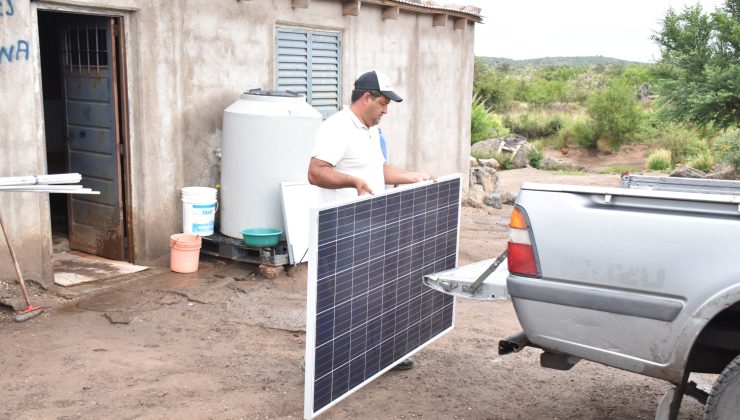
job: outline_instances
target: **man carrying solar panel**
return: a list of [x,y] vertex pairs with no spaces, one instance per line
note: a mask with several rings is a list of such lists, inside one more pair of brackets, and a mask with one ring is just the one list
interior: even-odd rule
[[[380,131],[378,124],[387,111],[390,101],[401,102],[402,98],[397,94],[388,77],[378,71],[370,71],[361,75],[354,83],[350,107],[337,112],[322,123],[317,132],[308,172],[308,179],[311,184],[320,187],[322,202],[330,202],[365,194],[372,194],[384,190],[386,185],[406,184],[437,178],[425,173],[409,171],[395,167],[387,162],[384,155]],[[395,367],[399,369],[409,369],[414,366],[412,359],[406,359]]]
[[336,113],[323,122],[317,133],[308,172],[308,179],[311,184],[321,187],[322,201],[327,202],[383,191],[386,185],[406,184],[435,178],[432,175],[400,169],[386,162],[382,152],[379,129],[377,125],[387,112],[390,101],[401,102],[402,98],[395,91],[386,75],[375,71],[371,71],[363,74],[355,81],[351,99],[351,106]]

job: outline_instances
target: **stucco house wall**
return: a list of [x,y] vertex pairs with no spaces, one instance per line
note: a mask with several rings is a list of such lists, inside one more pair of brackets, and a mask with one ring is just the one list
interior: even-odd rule
[[[131,223],[136,264],[167,266],[169,257],[168,236],[181,230],[180,188],[191,185],[216,185],[219,175],[214,150],[220,147],[223,110],[249,88],[273,89],[276,85],[275,40],[277,26],[339,31],[342,38],[341,55],[342,103],[349,104],[352,81],[363,72],[375,68],[389,75],[406,100],[399,104],[392,104],[382,124],[388,143],[390,162],[397,166],[439,174],[467,172],[470,138],[470,112],[472,95],[474,23],[481,18],[469,13],[466,19],[448,20],[444,26],[433,26],[434,9],[424,11],[400,9],[396,19],[383,19],[383,5],[361,1],[358,15],[343,15],[342,0],[233,0],[158,2],[139,0],[40,0],[36,2],[0,0],[0,47],[16,46],[13,60],[0,60],[0,142],[3,177],[46,173],[46,153],[38,39],[38,11],[56,11],[124,17],[126,85],[129,138]],[[0,192],[0,211],[7,224],[25,275],[48,285],[52,280],[50,216],[48,198],[43,194]],[[13,278],[12,264],[0,263],[0,276]],[[0,250],[0,260],[7,254]]]

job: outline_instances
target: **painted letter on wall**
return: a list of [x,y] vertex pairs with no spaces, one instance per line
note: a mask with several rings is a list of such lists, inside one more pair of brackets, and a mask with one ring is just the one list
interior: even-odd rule
[[6,60],[11,64],[14,60],[19,61],[23,59],[28,62],[30,56],[29,47],[29,43],[25,40],[18,40],[16,44],[12,44],[9,46],[0,46],[0,65]]
[[5,0],[4,2],[0,0],[0,15],[8,16],[12,16],[14,13],[14,9],[13,5],[12,0]]

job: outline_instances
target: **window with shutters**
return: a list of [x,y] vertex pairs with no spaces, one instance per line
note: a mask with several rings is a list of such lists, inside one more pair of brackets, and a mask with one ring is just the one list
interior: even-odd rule
[[277,28],[276,53],[277,84],[276,89],[292,91],[306,96],[308,102],[326,118],[340,109],[340,88],[341,84],[340,75],[340,34],[336,32],[322,32],[303,29],[283,28]]

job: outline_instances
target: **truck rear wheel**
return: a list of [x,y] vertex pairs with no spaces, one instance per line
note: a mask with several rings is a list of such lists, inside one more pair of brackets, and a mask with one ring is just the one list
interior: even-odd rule
[[716,420],[737,419],[740,412],[740,356],[737,356],[728,364],[719,376],[714,385],[709,396],[705,409],[705,419],[712,420]]

